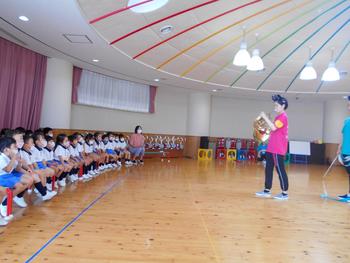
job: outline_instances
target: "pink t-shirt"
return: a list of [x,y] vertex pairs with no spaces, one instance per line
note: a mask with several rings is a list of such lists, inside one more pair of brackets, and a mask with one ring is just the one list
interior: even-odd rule
[[268,143],[267,152],[281,155],[285,155],[287,153],[288,145],[288,118],[287,114],[284,112],[275,117],[274,124],[277,129],[275,131],[271,131],[270,138]]
[[129,143],[132,147],[137,147],[135,148],[143,147],[144,145],[144,140],[145,140],[143,135],[141,134],[132,134],[130,138]]

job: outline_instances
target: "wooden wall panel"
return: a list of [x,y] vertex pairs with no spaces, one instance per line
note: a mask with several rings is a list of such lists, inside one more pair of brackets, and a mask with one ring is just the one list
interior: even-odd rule
[[[188,140],[189,136],[177,135],[161,134],[145,133],[144,136],[162,136],[162,137],[166,136],[171,138],[172,136],[186,138],[186,142],[184,146],[184,149],[180,150],[171,149],[165,150],[164,149],[164,154],[157,150],[146,149],[146,153],[145,158],[180,158],[185,157],[185,153],[187,147],[188,147],[187,151],[192,153],[187,156],[186,156],[195,159],[197,152],[198,147],[199,149],[199,137],[191,137],[191,142],[193,142],[198,141],[198,145],[195,143],[188,143]],[[55,129],[53,130],[54,136],[56,136],[62,133],[68,135],[74,134],[74,133],[78,132],[83,134],[86,133],[94,133],[98,130],[90,130],[70,129]],[[133,132],[127,132],[113,131],[111,132],[117,133],[121,133],[125,136],[133,134]],[[106,132],[104,131],[99,131],[102,132]]]
[[200,137],[198,136],[187,136],[187,140],[185,144],[184,151],[184,157],[190,158],[193,159],[197,159],[197,154],[200,144]]

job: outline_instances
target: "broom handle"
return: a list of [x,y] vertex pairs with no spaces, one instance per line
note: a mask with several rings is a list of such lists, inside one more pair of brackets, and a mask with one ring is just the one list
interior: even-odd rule
[[326,171],[323,176],[324,177],[326,177],[330,171],[338,157],[338,154],[334,159],[331,164]]

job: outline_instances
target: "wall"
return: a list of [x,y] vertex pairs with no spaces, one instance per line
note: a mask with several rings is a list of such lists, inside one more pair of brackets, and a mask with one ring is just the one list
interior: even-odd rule
[[[273,113],[273,104],[268,101],[264,101],[244,99],[237,99],[221,97],[212,97],[211,125],[210,126],[210,136],[217,137],[227,137],[252,138],[252,132],[253,122],[262,110],[268,113]],[[292,140],[299,140],[310,141],[323,138],[323,102],[303,102],[289,101],[290,106],[287,111],[289,118],[289,138]]]
[[71,106],[72,75],[72,64],[66,61],[54,58],[49,58],[48,60],[43,101],[40,124],[42,128],[48,126],[58,128],[70,128]]
[[[137,113],[107,109],[95,107],[79,105],[72,105],[71,124],[71,129],[88,129],[130,131],[140,122],[146,132],[186,135],[188,125],[187,121],[188,117],[188,111],[191,107],[188,106],[189,99],[186,92],[167,89],[159,88],[156,100],[156,114],[151,114]],[[273,113],[273,105],[268,101],[229,98],[212,96],[211,108],[210,131],[210,136],[217,137],[231,137],[252,138],[252,123],[261,111],[269,113]],[[289,117],[289,136],[291,140],[298,140],[311,141],[323,138],[323,118],[324,102],[302,102],[290,101],[290,106],[287,112]]]
[[187,118],[187,135],[198,136],[208,136],[209,132],[210,125],[211,105],[211,95],[208,93],[201,92],[203,93],[196,92],[198,93],[191,93],[189,96]]
[[325,103],[324,126],[324,141],[327,143],[339,143],[341,139],[341,132],[344,120],[348,115],[347,104],[346,100],[330,100]]
[[[41,126],[50,126],[58,128],[101,130],[132,131],[137,124],[141,124],[146,132],[167,134],[190,135],[208,135],[214,137],[231,137],[252,138],[252,123],[261,110],[269,113],[273,112],[273,105],[269,100],[246,99],[217,96],[211,96],[207,93],[190,95],[190,91],[182,89],[175,89],[159,87],[156,99],[156,114],[151,114],[130,112],[80,105],[70,105],[71,91],[70,91],[72,75],[70,63],[56,59],[49,59],[45,88]],[[324,138],[326,143],[335,143],[339,142],[342,123],[347,114],[345,102],[341,100],[322,102],[295,101],[290,101],[290,106],[288,110],[289,120],[289,136],[291,140],[298,140],[311,141]],[[203,134],[204,128],[200,132],[190,128],[189,122],[194,120],[206,125],[209,121],[209,134]],[[203,112],[203,105],[206,105],[206,119],[201,120],[199,113]],[[200,127],[198,123],[194,128]]]
[[186,135],[187,124],[188,96],[187,92],[167,89],[168,88],[158,88],[156,99],[156,112],[153,114],[129,112],[81,105],[72,105],[71,124],[72,129],[110,130],[119,131],[133,131],[136,125],[141,124],[145,133],[151,133],[173,134],[182,135]]

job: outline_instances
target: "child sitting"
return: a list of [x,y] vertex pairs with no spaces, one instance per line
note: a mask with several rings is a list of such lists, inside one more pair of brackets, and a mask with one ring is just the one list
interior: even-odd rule
[[[55,170],[55,177],[57,180],[62,173],[64,169],[62,165],[58,165],[54,160],[54,153],[53,151],[55,147],[55,142],[53,138],[49,136],[46,136],[45,138],[47,142],[47,146],[43,149],[43,151],[45,158],[47,166]],[[53,190],[52,183],[49,179],[48,177],[47,185],[46,185],[48,190],[51,191]],[[54,188],[58,189],[58,185],[57,181],[55,181]]]
[[[34,185],[37,192],[41,189],[41,197],[42,195],[44,201],[49,200],[56,194],[54,193],[46,195],[46,191],[45,187],[46,177],[39,173],[33,173],[34,168],[32,165],[32,161],[30,157],[29,159],[31,160],[27,160],[22,156],[23,154],[22,150],[24,143],[23,136],[24,134],[28,134],[28,135],[31,139],[32,133],[31,131],[27,131],[23,134],[24,129],[20,128],[18,128],[7,135],[11,136],[14,140],[15,138],[17,148],[20,152],[17,154],[19,162],[16,169],[17,171],[19,169],[24,171],[24,173],[27,172],[31,175],[35,183]],[[19,198],[21,199],[14,198],[14,200],[18,206],[22,207],[26,207],[27,205],[24,200],[24,198]],[[32,193],[32,185],[31,187],[27,189],[28,193]],[[30,153],[31,147],[27,149]],[[33,145],[33,140],[32,143]]]
[[108,156],[104,151],[105,147],[103,142],[102,139],[102,133],[98,132],[97,131],[94,135],[94,140],[95,138],[94,145],[94,151],[99,157],[99,161],[98,159],[99,165],[100,165],[99,170],[103,171],[103,170],[107,169],[107,165],[106,164],[108,157]]
[[84,151],[83,153],[85,158],[87,158],[91,160],[90,168],[89,169],[89,174],[92,176],[96,176],[100,173],[99,172],[97,169],[98,156],[95,152],[94,154],[94,139],[92,134],[87,134],[85,137]]
[[61,175],[59,176],[58,181],[58,185],[62,187],[66,186],[66,179],[68,175],[72,172],[73,167],[69,162],[70,156],[69,149],[68,151],[69,144],[68,137],[64,134],[59,134],[56,138],[56,143],[54,151],[54,158],[56,163],[63,166],[63,171]]
[[125,140],[125,138],[123,134],[119,134],[119,143],[117,144],[117,148],[120,153],[120,157],[125,159],[125,164],[128,165],[132,165],[132,163],[130,159],[130,153],[127,149],[127,144]]
[[52,198],[58,193],[54,191],[51,192],[47,191],[46,184],[46,176],[43,172],[42,170],[38,169],[35,170],[35,168],[33,164],[33,159],[31,149],[33,149],[34,145],[33,139],[30,135],[25,135],[24,138],[24,144],[22,149],[20,152],[21,157],[26,166],[29,173],[33,176],[35,189],[39,192],[41,196],[44,201],[50,200]]
[[116,147],[115,142],[115,138],[113,134],[114,133],[108,132],[104,140],[107,138],[107,144],[105,144],[105,150],[109,157],[109,161],[112,167],[113,168],[119,167],[118,166],[116,163],[118,156],[115,150]]
[[[30,187],[33,183],[32,176],[27,173],[21,167],[18,162],[19,159],[17,154],[18,150],[16,146],[16,141],[12,138],[4,137],[0,139],[0,186],[5,188],[9,188],[13,189],[14,201],[18,198],[20,200],[17,200],[21,207],[26,207],[27,205],[24,201],[23,196],[26,189]],[[1,216],[5,218],[5,220],[9,220],[13,218],[13,215],[7,215],[7,197],[5,196],[2,200],[0,207],[0,212]]]
[[44,137],[44,135],[40,132],[35,132],[33,135],[34,147],[31,147],[31,158],[33,167],[42,178],[43,185],[46,186],[46,182],[49,182],[49,185],[51,185],[51,178],[56,175],[55,174],[55,170],[47,166],[44,151],[43,151],[46,146],[47,146],[47,142]]
[[68,136],[70,143],[69,149],[70,155],[70,163],[73,165],[74,173],[71,177],[71,181],[73,182],[77,180],[82,180],[83,178],[82,176],[79,178],[78,175],[80,168],[84,163],[82,159],[80,156],[78,148],[78,140],[76,135],[75,134]]
[[78,149],[80,159],[82,159],[83,165],[83,179],[87,179],[92,178],[92,175],[89,174],[90,169],[89,169],[92,162],[91,158],[85,155],[84,152],[84,147],[85,141],[82,135],[83,134],[77,133],[73,134],[77,137],[78,144],[77,145],[77,151]]
[[43,132],[45,137],[48,136],[52,138],[53,138],[53,129],[49,127],[47,127],[43,129]]

